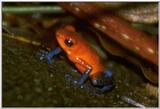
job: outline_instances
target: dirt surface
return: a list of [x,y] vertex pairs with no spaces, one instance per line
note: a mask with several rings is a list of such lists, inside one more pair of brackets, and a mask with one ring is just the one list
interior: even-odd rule
[[15,41],[15,40],[3,37],[2,46],[3,53],[2,54],[2,83],[3,87],[2,94],[2,99],[3,107],[60,107],[64,107],[64,106],[68,107],[72,106],[81,107],[112,107],[135,107],[135,106],[127,103],[120,98],[124,96],[134,100],[139,103],[147,107],[158,107],[158,97],[152,96],[146,91],[146,86],[149,82],[144,81],[142,75],[139,75],[134,71],[126,66],[122,64],[117,63],[114,61],[108,61],[108,67],[112,70],[116,83],[116,87],[111,91],[104,94],[99,95],[95,95],[70,83],[65,77],[66,74],[72,74],[79,77],[79,74],[72,71],[70,65],[65,61],[56,57],[55,58],[55,64],[49,64],[44,61],[40,60],[38,54],[37,56],[38,51],[35,47]]

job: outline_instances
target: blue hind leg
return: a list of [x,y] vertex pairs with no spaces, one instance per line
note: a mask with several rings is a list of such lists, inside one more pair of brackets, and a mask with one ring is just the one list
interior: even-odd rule
[[106,78],[111,78],[112,76],[112,72],[110,70],[106,70],[104,73]]
[[102,93],[103,93],[112,89],[115,85],[114,81],[113,83],[112,72],[110,70],[106,70],[106,71],[97,77],[93,79],[92,80],[92,84],[97,87],[99,88],[99,92]]
[[[103,93],[112,89],[115,85],[115,84],[112,79],[111,80],[108,84],[107,84],[103,86],[103,87],[99,90]],[[105,78],[108,79],[113,78],[112,77],[112,72],[110,70],[106,70],[104,73]]]
[[40,60],[45,60],[50,64],[52,64],[53,63],[52,58],[54,56],[60,53],[62,50],[60,47],[56,47],[56,48],[52,50],[46,54],[42,54],[40,58]]

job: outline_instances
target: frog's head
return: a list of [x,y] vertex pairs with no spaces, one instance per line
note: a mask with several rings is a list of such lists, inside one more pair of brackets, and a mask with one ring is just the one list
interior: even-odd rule
[[59,44],[63,50],[69,54],[74,51],[76,50],[74,49],[78,46],[76,46],[78,42],[78,39],[76,35],[77,35],[74,27],[70,25],[67,26],[66,26],[63,28],[59,29],[56,33],[56,38]]

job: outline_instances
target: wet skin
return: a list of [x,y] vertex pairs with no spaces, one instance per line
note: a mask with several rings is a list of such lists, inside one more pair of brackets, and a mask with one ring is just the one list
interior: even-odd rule
[[92,85],[98,88],[101,92],[105,92],[112,89],[114,86],[115,85],[112,79],[112,72],[109,70],[107,70],[105,69],[100,57],[99,56],[95,50],[78,34],[73,26],[69,25],[62,28],[60,28],[56,33],[56,38],[60,47],[58,47],[51,51],[47,54],[42,56],[41,59],[45,59],[46,60],[50,63],[53,63],[53,61],[51,60],[53,56],[57,55],[62,52],[60,51],[65,51],[69,60],[74,63],[74,64],[81,74],[82,74],[80,78],[76,81],[73,82],[76,84],[82,86],[88,79],[91,80]]

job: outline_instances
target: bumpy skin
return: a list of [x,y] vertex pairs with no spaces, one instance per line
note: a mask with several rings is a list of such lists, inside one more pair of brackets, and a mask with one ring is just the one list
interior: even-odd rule
[[[98,54],[97,53],[93,48],[91,48],[89,44],[77,33],[76,32],[74,27],[69,25],[70,26],[67,26],[58,30],[56,33],[56,37],[59,44],[62,49],[66,52],[68,57],[75,65],[80,72],[83,73],[89,68],[91,67],[92,70],[91,71],[89,75],[90,79],[94,80],[95,79],[99,79],[100,81],[100,77],[102,77],[104,73],[105,69]],[[66,39],[72,39],[73,43],[74,44],[70,47],[66,46],[66,44],[64,43]]]

